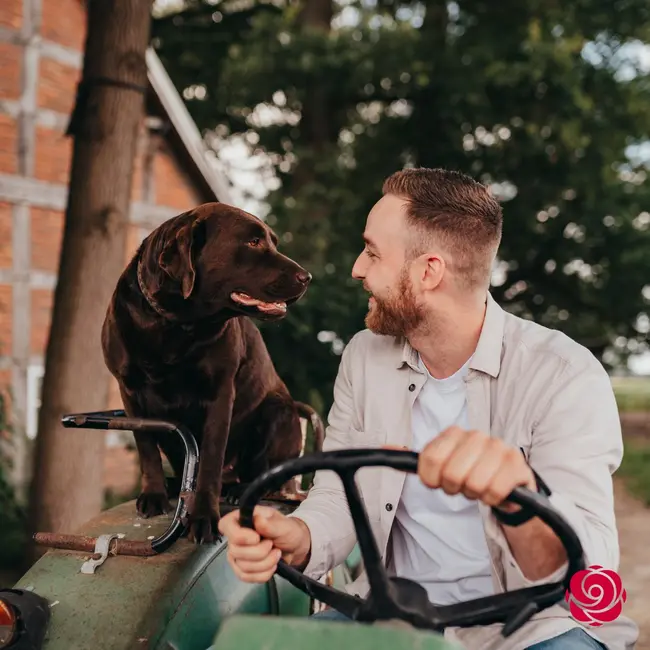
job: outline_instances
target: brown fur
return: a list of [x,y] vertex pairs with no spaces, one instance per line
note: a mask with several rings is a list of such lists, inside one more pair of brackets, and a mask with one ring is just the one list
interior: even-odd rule
[[[264,222],[241,210],[221,203],[208,203],[171,219],[150,233],[121,276],[109,306],[101,336],[106,365],[118,381],[125,409],[129,416],[162,418],[183,424],[194,434],[200,447],[197,492],[189,514],[189,539],[198,542],[216,539],[223,468],[232,464],[240,483],[247,483],[276,463],[299,455],[302,443],[298,412],[305,407],[294,402],[275,370],[259,330],[248,316],[267,320],[279,318],[259,311],[256,307],[244,307],[231,299],[231,292],[240,291],[265,302],[284,301],[289,305],[304,294],[311,277],[302,267],[276,250],[277,238]],[[138,512],[147,518],[170,510],[159,446],[180,478],[185,453],[174,435],[137,433],[135,437],[142,474],[142,491],[137,501]]]

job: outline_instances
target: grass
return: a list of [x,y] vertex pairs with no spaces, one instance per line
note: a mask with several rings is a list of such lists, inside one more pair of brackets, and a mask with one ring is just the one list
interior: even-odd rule
[[631,377],[612,377],[612,383],[620,413],[630,412],[650,411],[650,376],[635,376]]
[[650,440],[646,439],[632,439],[630,440],[625,440],[623,460],[619,469],[616,474],[622,478],[627,488],[631,494],[641,500],[646,507],[650,507]]

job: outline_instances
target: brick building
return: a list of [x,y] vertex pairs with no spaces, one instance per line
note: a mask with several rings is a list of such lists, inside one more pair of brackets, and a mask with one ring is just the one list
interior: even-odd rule
[[[29,441],[35,436],[44,354],[46,348],[62,235],[73,140],[64,135],[74,102],[77,82],[81,74],[86,23],[83,0],[0,0],[0,385],[11,390],[12,419],[17,429],[14,473],[17,486],[22,486],[27,478]],[[200,203],[214,200],[229,201],[229,187],[223,175],[215,170],[214,160],[209,158],[197,128],[154,51],[147,51],[148,80],[147,115],[141,127],[133,185],[129,232],[125,261],[134,253],[141,240],[162,221]],[[109,409],[121,406],[113,381]]]

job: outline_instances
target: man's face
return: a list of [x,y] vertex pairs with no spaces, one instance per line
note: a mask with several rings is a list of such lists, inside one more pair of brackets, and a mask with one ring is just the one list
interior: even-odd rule
[[414,292],[412,279],[409,273],[410,265],[406,261],[407,239],[410,227],[406,220],[405,212],[406,202],[392,195],[385,195],[375,205],[369,214],[364,234],[365,248],[357,259],[352,270],[352,276],[363,281],[364,288],[371,294],[368,306],[369,310],[364,323],[369,329],[378,334],[400,337],[406,336],[420,326],[425,318],[424,308],[420,305]]

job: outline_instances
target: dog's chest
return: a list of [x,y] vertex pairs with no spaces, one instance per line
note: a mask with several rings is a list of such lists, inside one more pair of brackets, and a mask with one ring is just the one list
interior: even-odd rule
[[218,386],[218,378],[201,365],[194,363],[184,363],[162,369],[158,369],[154,372],[148,372],[146,368],[139,369],[143,376],[132,382],[127,382],[127,386],[137,403],[148,412],[165,410],[165,407],[174,408],[184,405],[190,407],[194,404],[206,403],[213,400],[217,392]]

